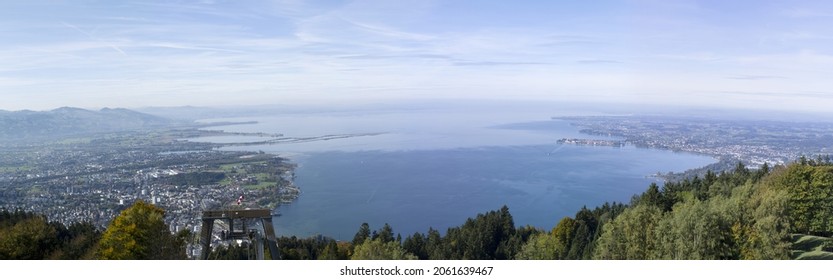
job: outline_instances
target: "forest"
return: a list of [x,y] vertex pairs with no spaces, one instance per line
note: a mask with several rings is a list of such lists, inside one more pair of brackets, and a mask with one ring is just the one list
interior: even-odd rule
[[[803,158],[787,166],[763,167],[751,170],[739,162],[732,171],[716,174],[709,171],[702,178],[698,176],[662,185],[650,184],[643,193],[635,195],[628,203],[611,202],[593,208],[583,207],[572,217],[564,217],[550,230],[515,225],[508,207],[480,214],[442,232],[434,227],[402,237],[388,223],[373,231],[368,223],[360,225],[352,241],[339,241],[323,236],[307,237],[279,237],[278,244],[282,259],[310,260],[325,259],[476,260],[537,260],[692,259],[701,260],[758,259],[833,259],[833,163],[828,156],[814,159]],[[0,210],[0,259],[185,259],[185,246],[194,236],[189,232],[170,233],[164,221],[164,209],[139,201],[123,211],[103,232],[87,223],[65,225],[48,221],[41,215],[19,211]],[[210,254],[210,259],[246,259],[251,249],[235,245],[217,249]]]

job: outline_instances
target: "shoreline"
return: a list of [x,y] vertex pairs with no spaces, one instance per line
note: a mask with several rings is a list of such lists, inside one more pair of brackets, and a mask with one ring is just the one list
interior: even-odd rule
[[[319,232],[333,236],[340,236],[352,232],[350,231],[361,223],[349,223],[345,226],[340,226],[340,224],[335,224],[331,225],[335,231],[329,234],[325,228],[311,227],[305,222],[299,221],[304,219],[298,215],[304,216],[308,219],[314,219],[316,223],[329,224],[329,218],[315,217],[311,217],[311,210],[307,209],[315,205],[327,202],[316,201],[319,195],[317,193],[324,191],[328,193],[334,192],[337,190],[330,190],[331,186],[323,190],[317,188],[311,193],[308,192],[304,193],[305,198],[299,198],[304,200],[306,206],[302,207],[295,203],[280,204],[275,210],[283,214],[281,222],[276,222],[276,227],[280,224],[283,228],[282,232],[287,232],[288,227],[293,229],[288,231],[290,235],[303,236],[303,233],[312,231]],[[384,150],[373,150],[372,152],[388,153],[389,152],[395,153],[406,152],[432,152],[453,151],[474,152],[484,150],[484,147],[489,148],[491,147],[513,149],[519,147],[541,147],[542,154],[546,154],[547,152],[552,150],[552,146],[560,143],[554,142],[535,144],[511,145],[495,145],[471,147],[453,148],[448,149],[440,148],[435,149],[399,150],[392,151]],[[701,161],[706,161],[707,157],[709,163],[704,165],[691,165],[694,166],[677,172],[684,172],[706,167],[719,162],[720,159],[710,154],[706,154],[690,151],[676,150],[659,147],[641,147],[634,145],[623,145],[623,147],[630,147],[633,149],[641,149],[675,153],[687,156],[705,156]],[[643,191],[649,185],[646,183],[642,183],[634,185],[632,190],[626,195],[621,195],[621,199],[612,197],[599,199],[594,198],[600,194],[593,194],[591,198],[584,200],[587,205],[600,205],[606,201],[623,201],[627,202],[628,198]],[[228,143],[216,144],[220,147],[241,150],[251,150],[247,147],[266,144],[270,145],[281,144],[279,139],[268,139],[270,140],[245,143]],[[325,135],[320,138],[306,137],[303,141],[321,141],[348,138],[343,136],[364,136],[379,135],[382,133],[369,133],[365,134],[335,135]],[[541,226],[551,225],[558,220],[548,220],[543,223],[538,222],[543,216],[523,222],[527,224]],[[635,179],[640,177],[639,182],[650,182],[652,173],[643,173],[645,168],[641,168],[644,169],[637,173],[633,173]],[[339,158],[351,157],[356,153],[363,153],[360,151],[344,151],[336,150],[337,154],[343,154]],[[570,215],[579,210],[580,206],[574,207],[564,205],[564,214]],[[361,215],[363,219],[373,223],[380,223],[373,218],[377,215],[368,215],[370,216]],[[362,181],[362,183],[380,185],[389,185],[374,178],[370,183]],[[550,183],[560,185],[564,188],[569,188],[569,184],[557,180]],[[362,201],[365,204],[372,204],[377,202],[379,198],[377,193],[377,198],[371,201],[364,197]],[[392,224],[401,224],[401,221],[394,219],[382,219]],[[349,186],[342,186],[342,188],[349,188],[355,192],[362,193],[362,188],[354,190]],[[284,153],[277,151],[269,151],[268,153],[280,155]],[[442,227],[446,222],[435,224],[434,228]],[[527,209],[518,213],[520,216],[525,210],[527,214],[532,210]],[[317,184],[328,184],[325,182],[317,179]],[[335,178],[341,176],[330,174],[326,176]],[[303,152],[296,152],[302,155],[309,155],[309,153]],[[418,228],[416,229],[423,232],[426,228]],[[583,135],[588,135],[587,133],[576,130]],[[505,201],[511,204],[511,199]],[[667,177],[659,177],[657,178],[668,179]],[[323,172],[337,172],[333,170]],[[481,209],[481,207],[475,207],[474,209]],[[525,153],[532,152],[528,149]],[[536,206],[529,209],[537,209]],[[600,147],[605,145],[594,145]],[[475,193],[482,193],[481,190]],[[227,133],[231,136],[235,134]],[[386,171],[376,171],[380,173]],[[543,178],[539,180],[549,180]],[[401,180],[409,181],[405,178]],[[279,147],[274,150],[282,149]],[[631,151],[626,153],[635,153]],[[312,165],[306,167],[312,168]],[[334,181],[333,184],[339,184]],[[609,187],[615,187],[608,184]],[[291,142],[282,142],[285,143],[293,143]],[[332,137],[334,136],[342,136],[340,137]],[[513,182],[510,180],[505,182]],[[346,219],[351,221],[354,219]],[[453,222],[449,224],[457,224]],[[307,195],[313,195],[312,197]],[[345,180],[350,180],[341,178]]]

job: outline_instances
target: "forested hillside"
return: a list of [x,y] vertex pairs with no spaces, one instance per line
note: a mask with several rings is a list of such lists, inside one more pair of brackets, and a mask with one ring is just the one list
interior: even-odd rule
[[44,216],[22,211],[11,212],[5,209],[0,212],[0,259],[32,260],[41,259],[185,259],[186,242],[191,235],[187,230],[172,235],[164,221],[164,210],[138,200],[134,205],[125,208],[103,233],[90,223],[73,223],[67,227],[60,223],[47,221]]
[[4,209],[0,213],[0,259],[34,260],[39,259],[89,259],[94,257],[94,249],[102,233],[89,223],[76,223],[66,226],[57,222],[49,222],[44,216],[21,211],[10,212]]
[[[652,184],[643,194],[636,196],[624,210],[596,208],[590,219],[584,209],[573,218],[565,218],[548,234],[536,236],[517,257],[529,259],[750,259],[833,258],[831,236],[833,230],[833,167],[828,157],[814,160],[803,160],[785,167],[780,166],[771,170],[766,164],[760,170],[750,171],[740,163],[733,171],[717,175],[709,173],[704,177],[667,184],[662,188]],[[595,230],[589,233],[574,224],[588,221],[596,224]],[[582,254],[573,254],[576,247],[583,248]]]
[[583,207],[572,217],[564,217],[549,231],[527,227],[516,227],[507,207],[468,219],[462,226],[447,229],[444,233],[434,229],[401,238],[388,224],[373,232],[366,223],[361,226],[352,242],[340,242],[324,237],[284,240],[282,248],[285,258],[298,259],[471,259],[515,259],[524,260],[549,259],[833,259],[833,165],[827,157],[813,160],[802,159],[788,166],[770,167],[766,165],[756,170],[750,170],[742,164],[737,164],[733,171],[716,174],[708,171],[703,178],[697,177],[660,186],[652,183],[643,194],[635,195],[629,203],[608,203],[592,208]]

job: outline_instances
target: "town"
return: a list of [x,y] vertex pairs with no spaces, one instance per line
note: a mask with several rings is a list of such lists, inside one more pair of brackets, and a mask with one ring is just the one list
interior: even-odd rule
[[229,207],[252,207],[273,209],[279,205],[290,203],[300,195],[300,189],[292,183],[294,166],[284,159],[274,155],[252,152],[217,151],[218,145],[184,140],[191,137],[217,135],[217,131],[193,129],[117,132],[102,135],[64,139],[59,142],[27,143],[23,145],[4,146],[0,155],[0,208],[28,211],[46,215],[50,220],[65,223],[88,221],[103,229],[122,210],[138,200],[158,205],[166,210],[166,222],[173,233],[185,229],[193,232],[199,231],[201,211]]
[[578,127],[582,133],[607,137],[619,137],[622,142],[639,147],[654,148],[702,154],[717,158],[720,162],[716,163],[713,169],[724,169],[716,166],[731,167],[739,161],[753,168],[766,164],[773,165],[790,163],[802,157],[813,157],[830,154],[833,150],[833,123],[792,122],[729,120],[653,116],[582,116],[580,117],[559,117],[554,119],[565,120]]

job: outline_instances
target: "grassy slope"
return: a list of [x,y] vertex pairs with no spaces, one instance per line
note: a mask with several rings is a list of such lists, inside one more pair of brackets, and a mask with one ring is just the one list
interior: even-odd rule
[[798,234],[794,234],[791,236],[792,240],[792,255],[793,259],[802,260],[833,260],[833,252],[823,251],[824,246],[833,247],[833,238],[829,238],[809,235]]

